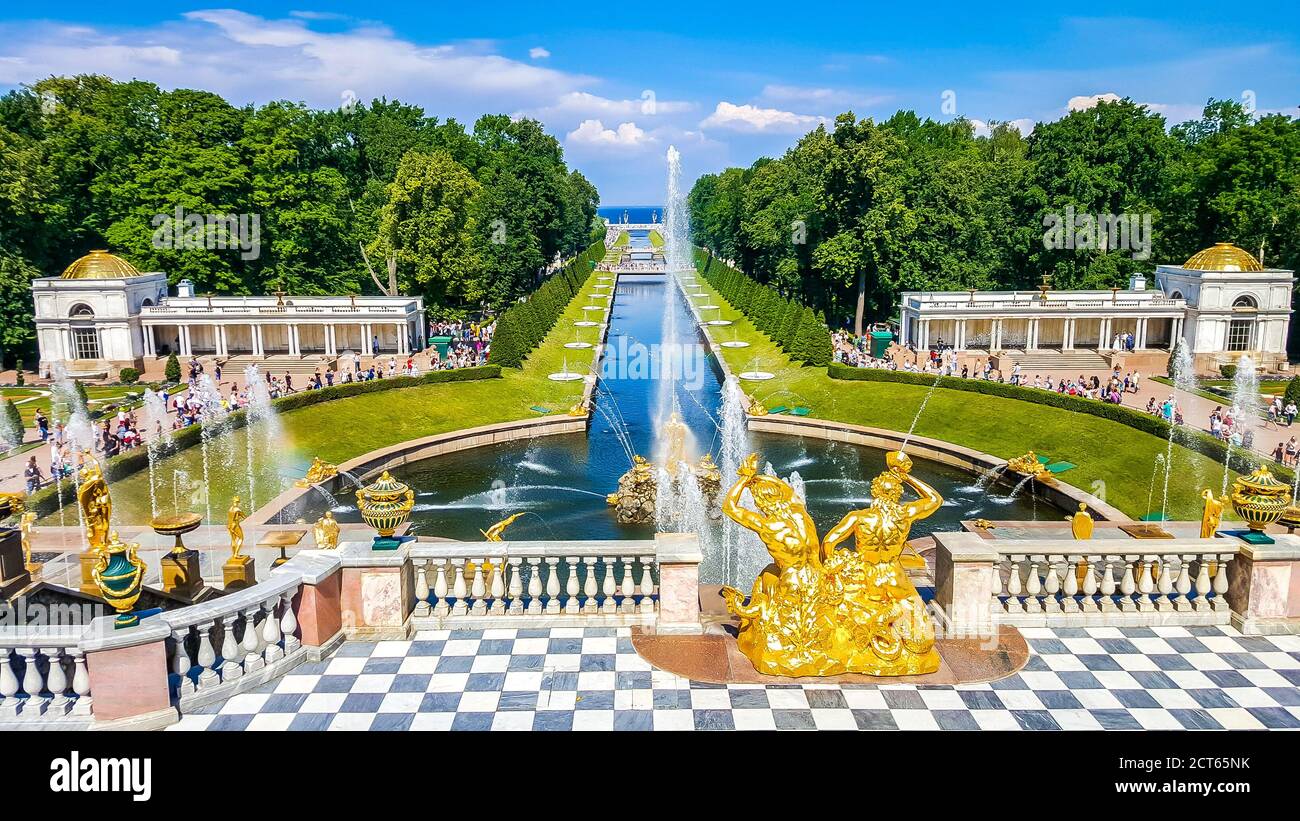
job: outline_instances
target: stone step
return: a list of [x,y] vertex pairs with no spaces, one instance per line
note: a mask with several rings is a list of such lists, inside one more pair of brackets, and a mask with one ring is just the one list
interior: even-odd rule
[[1067,351],[1038,349],[1029,351],[1009,351],[1005,356],[1020,365],[1022,370],[1029,369],[1047,369],[1108,370],[1110,366],[1108,359],[1099,352],[1091,350],[1071,350]]

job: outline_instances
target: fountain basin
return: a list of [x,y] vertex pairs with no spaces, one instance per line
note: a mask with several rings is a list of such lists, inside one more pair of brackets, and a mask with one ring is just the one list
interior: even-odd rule
[[720,306],[712,304],[704,305],[698,306],[700,310],[719,310]]
[[584,321],[575,321],[574,325],[578,327],[597,327],[601,325],[599,322],[583,320]]
[[727,326],[733,324],[731,320],[717,319],[713,320],[710,320],[704,323],[704,324],[712,326]]
[[732,340],[720,343],[721,347],[734,348],[741,348],[748,347],[750,343],[738,340]]
[[593,347],[591,343],[580,341],[571,342],[565,343],[564,347],[572,349],[585,349]]
[[569,372],[558,372],[547,375],[549,380],[559,382],[569,382],[582,380],[585,374]]
[[738,375],[740,379],[751,381],[763,381],[773,379],[775,374],[770,372],[754,370],[742,372]]
[[599,310],[603,311],[606,310],[606,306],[596,305],[590,305],[586,306],[583,306],[583,310]]

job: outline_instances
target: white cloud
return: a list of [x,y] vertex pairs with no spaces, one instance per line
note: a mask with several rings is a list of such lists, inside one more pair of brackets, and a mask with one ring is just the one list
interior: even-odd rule
[[696,108],[694,103],[683,101],[660,100],[648,89],[640,99],[613,99],[582,91],[574,91],[563,94],[553,103],[533,110],[533,114],[544,121],[601,118],[609,119],[676,114],[690,111]]
[[548,58],[552,55],[550,51],[543,47],[538,46],[529,49],[529,57],[535,60]]
[[819,124],[828,122],[827,118],[822,116],[804,115],[773,108],[763,108],[748,104],[738,106],[725,100],[717,104],[714,111],[699,124],[703,128],[717,128],[750,133],[793,133],[807,131]]
[[892,99],[890,95],[872,95],[850,90],[825,87],[811,87],[782,84],[767,84],[759,96],[766,101],[777,103],[798,103],[809,104],[824,108],[829,106],[869,108],[885,103]]
[[1120,96],[1112,92],[1106,92],[1098,94],[1071,97],[1067,103],[1066,108],[1067,111],[1076,111],[1085,110],[1093,108],[1101,101],[1116,102],[1120,100]]
[[1023,137],[1028,137],[1033,131],[1036,125],[1036,121],[1032,118],[1016,118],[1007,122],[1018,130]]
[[475,117],[486,111],[517,110],[591,86],[596,78],[551,69],[495,54],[490,44],[479,41],[426,45],[403,39],[381,24],[357,23],[337,32],[312,29],[312,16],[302,15],[272,19],[227,9],[211,9],[185,13],[180,20],[129,30],[50,24],[0,25],[0,85],[31,83],[50,75],[101,73],[123,80],[139,77],[167,88],[200,88],[221,94],[236,105],[280,99],[300,100],[319,107],[336,107],[343,89],[353,89],[361,100],[384,96],[431,107],[441,116]]
[[639,147],[657,141],[633,122],[622,122],[614,129],[605,128],[600,119],[586,119],[578,127],[567,135],[566,142],[573,144],[603,147]]

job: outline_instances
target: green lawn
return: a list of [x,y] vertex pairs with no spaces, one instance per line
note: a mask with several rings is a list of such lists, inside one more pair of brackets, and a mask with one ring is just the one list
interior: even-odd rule
[[628,231],[624,230],[619,233],[614,242],[614,247],[618,247],[620,248],[628,246],[630,242],[630,236]]
[[[41,410],[47,417],[51,417],[52,394],[49,388],[17,387],[0,388],[0,395],[5,399],[13,399],[26,426],[31,427],[37,410]],[[89,408],[93,411],[118,402],[130,395],[134,395],[137,402],[142,398],[146,385],[133,385],[129,386],[86,386]]]
[[664,244],[663,238],[659,231],[655,230],[650,230],[648,236],[649,241],[652,246],[656,248],[662,248]]
[[[552,413],[564,413],[582,397],[583,382],[553,382],[546,377],[566,365],[572,372],[590,369],[594,349],[565,349],[563,343],[578,340],[597,343],[599,327],[577,328],[572,324],[584,316],[583,305],[590,304],[597,280],[594,273],[547,337],[520,369],[505,368],[501,379],[427,385],[384,391],[321,403],[281,414],[283,436],[272,445],[273,459],[254,458],[260,465],[252,474],[251,505],[247,429],[236,430],[212,441],[208,448],[208,482],[203,483],[203,448],[196,446],[160,460],[154,471],[154,485],[160,511],[169,511],[177,507],[204,513],[209,499],[214,521],[223,520],[231,495],[240,494],[246,512],[266,503],[304,473],[313,455],[336,464],[380,447],[454,430],[542,415],[531,407],[545,407]],[[122,521],[146,521],[151,511],[149,472],[141,471],[112,483],[115,517]],[[268,451],[259,427],[253,431],[255,454]],[[45,523],[58,522],[58,513],[46,517]]]
[[[1095,494],[1135,518],[1147,513],[1156,456],[1166,454],[1167,441],[1112,421],[1024,401],[914,385],[831,380],[824,369],[805,368],[793,362],[739,312],[731,308],[701,276],[695,281],[711,295],[696,304],[720,304],[722,318],[732,320],[734,325],[709,328],[716,342],[737,338],[751,343],[747,349],[721,348],[732,373],[755,369],[775,372],[776,378],[765,382],[741,382],[745,390],[767,406],[810,407],[812,417],[907,432],[915,420],[915,433],[969,447],[1006,459],[1031,450],[1078,466],[1057,478]],[[1178,445],[1173,446],[1168,512],[1177,519],[1198,519],[1201,511],[1200,488],[1209,486],[1218,492],[1223,476],[1222,464]],[[1151,508],[1160,509],[1165,474],[1161,468],[1154,483]],[[712,319],[717,312],[710,311],[705,319]]]

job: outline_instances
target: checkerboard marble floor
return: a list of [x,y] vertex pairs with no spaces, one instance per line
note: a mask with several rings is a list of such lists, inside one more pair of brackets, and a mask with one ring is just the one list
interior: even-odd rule
[[1023,628],[1032,653],[1026,667],[1015,675],[992,683],[952,686],[896,685],[719,685],[694,682],[654,668],[634,652],[628,628],[508,629],[421,632],[411,641],[347,642],[329,659],[302,666],[257,690],[184,716],[171,730],[497,730],[938,729],[976,730],[1227,729],[1300,728],[1300,636],[1245,637],[1229,627],[1153,627],[1149,628]]

